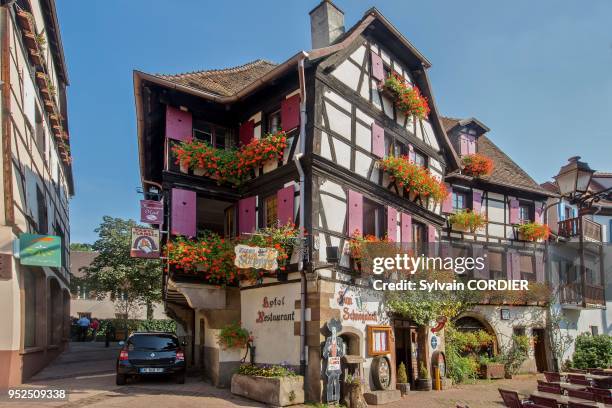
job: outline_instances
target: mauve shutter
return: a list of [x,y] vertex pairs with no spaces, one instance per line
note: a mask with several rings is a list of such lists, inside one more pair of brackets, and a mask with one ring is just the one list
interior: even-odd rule
[[480,192],[473,191],[472,196],[472,208],[473,212],[478,213],[480,213],[482,201],[482,193]]
[[372,146],[372,151],[373,155],[382,158],[385,156],[384,128],[381,126],[373,122],[371,126]]
[[397,240],[397,222],[398,214],[397,210],[391,207],[387,207],[387,235],[391,241],[396,242]]
[[299,126],[300,120],[300,94],[296,94],[284,100],[281,103],[281,123],[283,131],[287,132]]
[[467,138],[467,148],[468,154],[472,154],[476,153],[476,140],[475,136],[471,135],[468,135]]
[[385,75],[384,70],[383,62],[381,57],[377,54],[372,51],[371,54],[371,67],[372,77],[377,80],[379,81],[383,81],[385,79],[384,76]]
[[430,225],[428,225],[428,243],[432,243],[436,242],[436,238],[435,236],[436,232],[436,228],[434,226]]
[[535,222],[542,223],[543,221],[543,216],[542,218],[543,213],[543,209],[540,207],[536,207],[535,210]]
[[294,222],[294,186],[292,185],[278,190],[277,195],[277,215],[280,225],[284,225]]
[[363,233],[363,197],[360,193],[350,190],[348,192],[348,224],[347,235],[352,236],[356,230],[360,233]]
[[488,269],[486,263],[487,258],[484,255],[484,247],[480,245],[473,245],[472,249],[474,259],[479,258],[483,258],[485,264],[485,268],[479,269],[475,266],[473,270],[473,274],[474,278],[479,279],[479,278],[483,279],[487,279],[489,274]]
[[460,153],[462,156],[465,155],[469,154],[469,149],[468,145],[467,136],[462,134],[459,138],[460,142]]
[[238,220],[239,234],[250,233],[254,232],[256,228],[256,197],[252,196],[243,199],[238,202]]
[[193,191],[174,188],[172,191],[171,233],[174,235],[181,235],[189,237],[193,237],[196,236],[196,193]]
[[543,253],[541,252],[536,252],[535,255],[535,265],[536,281],[539,282],[544,282],[545,280],[545,275],[543,257]]
[[252,120],[248,120],[250,121],[243,122],[240,127],[239,130],[239,137],[241,145],[245,145],[251,142],[251,141],[254,137],[254,121]]
[[449,194],[447,195],[442,204],[442,212],[445,213],[452,213],[453,211],[453,205],[452,201],[453,199],[452,188],[450,184],[446,183],[446,187]]
[[170,139],[181,141],[188,141],[192,139],[192,114],[167,105],[166,108],[166,137]]
[[402,212],[401,217],[401,240],[403,243],[412,242],[412,219],[411,215]]
[[509,280],[513,279],[513,253],[511,252],[506,252],[506,275]]
[[510,210],[509,223],[512,224],[517,224],[519,220],[518,218],[519,216],[519,202],[518,200],[514,198],[510,200]]

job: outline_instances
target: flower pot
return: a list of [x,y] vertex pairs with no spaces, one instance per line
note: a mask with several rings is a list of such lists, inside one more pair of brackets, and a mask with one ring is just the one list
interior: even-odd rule
[[263,174],[269,173],[277,168],[278,168],[278,160],[276,159],[271,159],[263,163]]
[[410,201],[414,202],[416,199],[418,195],[417,193],[412,190],[408,190],[408,197],[409,201]]
[[194,175],[199,176],[204,176],[205,172],[205,169],[201,168],[198,167],[193,170]]
[[454,231],[458,231],[466,233],[470,233],[471,232],[469,228],[469,227],[455,223],[452,224],[452,228]]
[[231,393],[238,395],[273,406],[278,406],[282,407],[292,405],[304,403],[304,378],[301,376],[270,378],[257,376],[250,376],[239,374],[233,374],[231,382]]
[[410,390],[410,383],[397,383],[396,385],[396,389],[400,391],[402,396],[404,396],[408,394]]
[[420,378],[415,381],[416,390],[421,391],[431,391],[432,387],[432,381],[430,378],[422,379]]
[[189,171],[189,166],[182,163],[180,163],[179,168],[180,172],[183,173],[187,174]]

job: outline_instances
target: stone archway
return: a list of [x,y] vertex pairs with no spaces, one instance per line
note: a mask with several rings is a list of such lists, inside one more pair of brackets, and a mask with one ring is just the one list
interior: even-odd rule
[[363,338],[362,334],[357,329],[350,327],[343,327],[343,330],[337,335],[343,339],[346,345],[346,354],[350,355],[361,356],[362,337]]
[[454,320],[454,326],[459,331],[470,331],[483,330],[492,336],[494,340],[493,343],[493,354],[497,355],[500,349],[498,337],[494,328],[487,320],[484,316],[476,312],[465,312]]

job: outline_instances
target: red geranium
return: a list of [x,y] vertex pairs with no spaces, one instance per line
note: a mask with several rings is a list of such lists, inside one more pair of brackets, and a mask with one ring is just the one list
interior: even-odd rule
[[462,157],[462,161],[464,165],[464,172],[469,175],[475,177],[479,177],[491,174],[493,170],[494,166],[493,161],[485,155],[480,154],[475,154],[466,155]]

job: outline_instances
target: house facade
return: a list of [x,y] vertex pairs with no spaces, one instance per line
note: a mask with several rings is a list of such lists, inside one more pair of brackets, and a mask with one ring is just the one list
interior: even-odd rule
[[[0,281],[0,295],[3,318],[0,322],[0,388],[19,384],[42,368],[63,350],[69,335],[69,311],[70,303],[69,280],[69,223],[68,200],[74,193],[69,142],[66,97],[68,81],[54,0],[2,2],[0,7],[2,83],[2,176],[0,210],[0,242],[2,261]],[[28,233],[46,236],[50,235],[59,237],[58,256],[61,256],[61,266],[57,267],[24,265],[19,257],[19,238]]]

